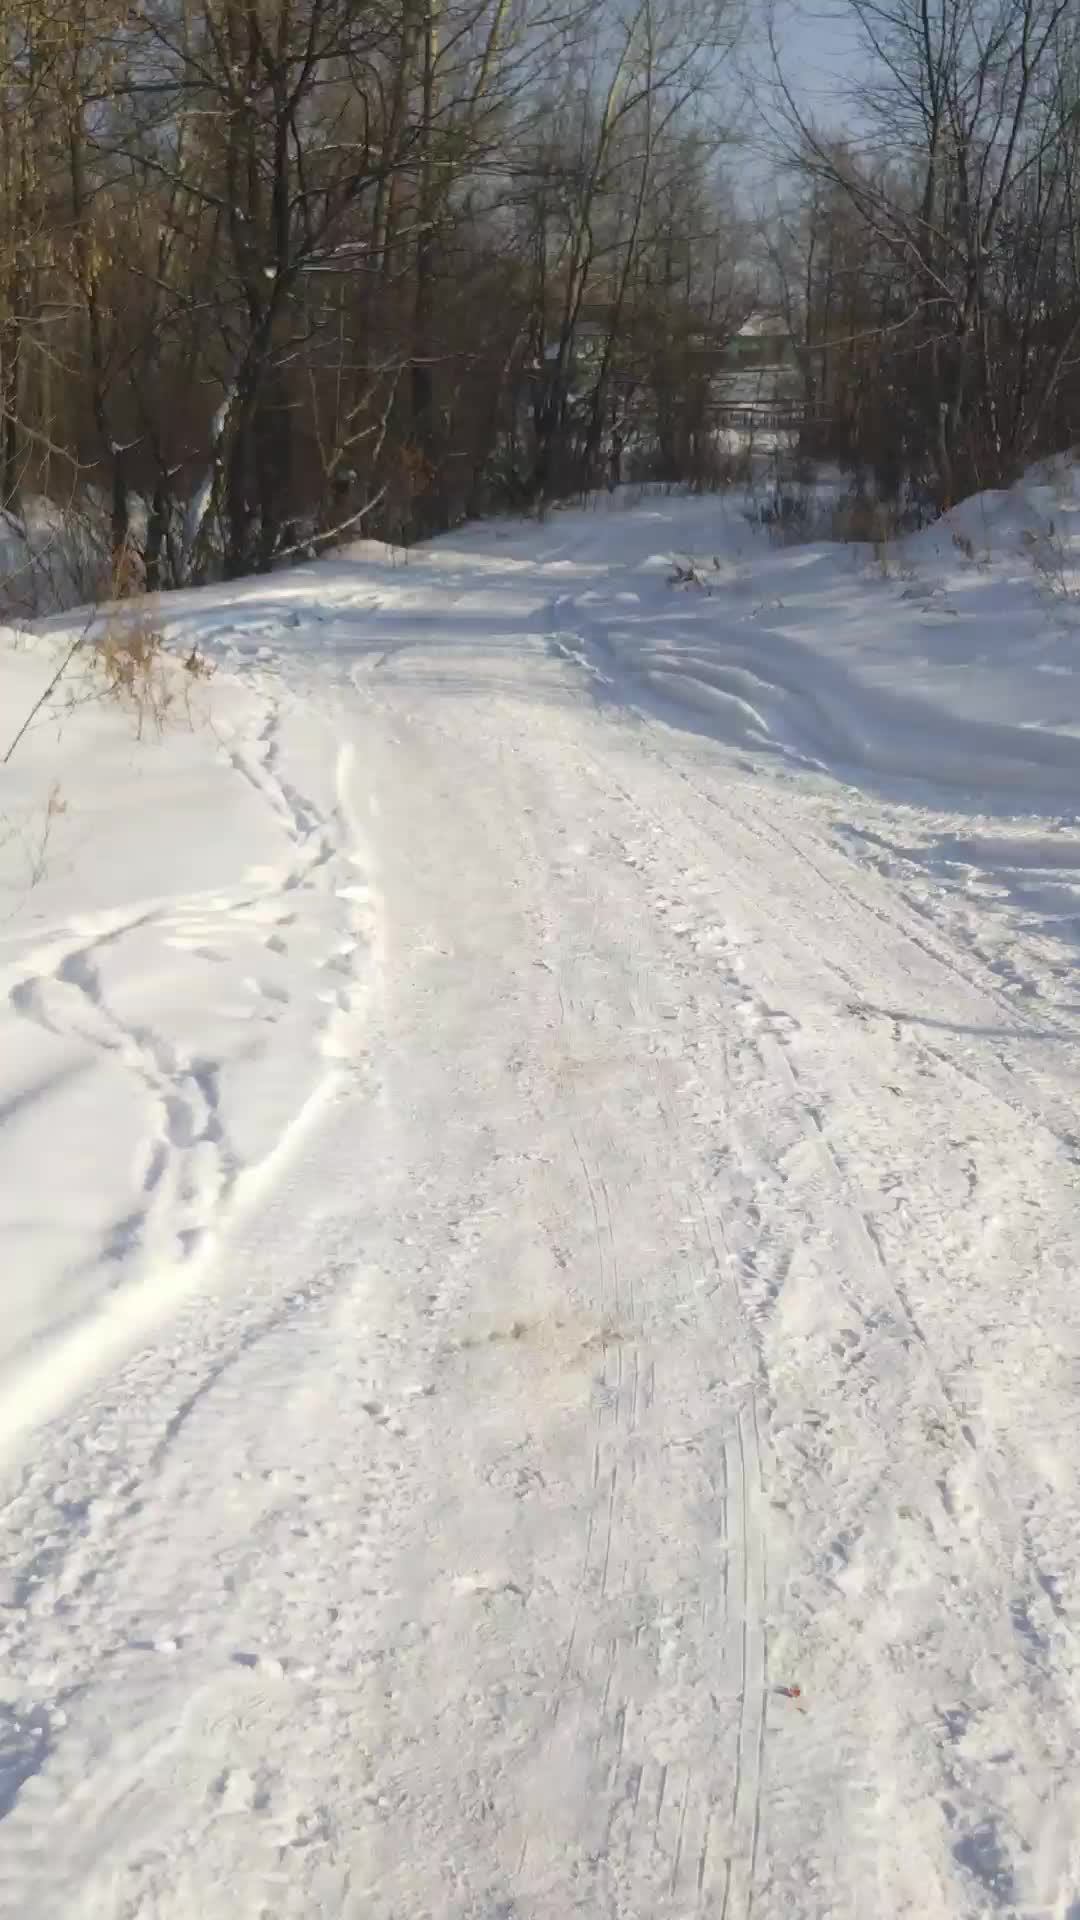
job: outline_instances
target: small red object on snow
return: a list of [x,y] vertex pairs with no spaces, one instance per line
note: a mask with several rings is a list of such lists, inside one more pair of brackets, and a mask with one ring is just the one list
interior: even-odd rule
[[801,1698],[801,1689],[798,1685],[782,1686],[779,1691],[783,1696],[796,1700]]

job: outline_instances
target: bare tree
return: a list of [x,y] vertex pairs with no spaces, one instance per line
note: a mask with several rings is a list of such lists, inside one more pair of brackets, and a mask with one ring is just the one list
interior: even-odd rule
[[[1029,348],[1039,306],[1033,280],[1045,270],[1050,233],[1059,231],[1076,136],[1075,21],[1067,0],[846,0],[868,57],[860,110],[869,132],[862,143],[874,158],[861,158],[855,143],[811,127],[797,108],[774,37],[774,50],[794,162],[807,185],[800,223],[805,276],[801,297],[805,375],[812,385],[827,363],[816,353],[815,326],[836,372],[838,362],[830,341],[861,333],[875,342],[870,356],[895,393],[912,464],[932,467],[938,499],[946,504],[966,487],[998,480],[1033,443],[1065,372],[1074,331],[1067,325],[1057,353],[1036,373],[1034,356],[1021,346],[1023,408],[1008,405],[1016,390],[1016,313],[1025,312]],[[836,311],[838,238],[845,219],[854,225],[864,257],[860,272],[841,269],[857,292]],[[1010,241],[1021,208],[1042,243],[1024,259]],[[1018,274],[1029,281],[1027,296],[1005,283]],[[1062,287],[1053,304],[1067,307],[1071,295]]]
[[713,86],[734,36],[738,0],[640,0],[602,14],[579,0],[262,0],[75,0],[0,0],[0,207],[0,483],[13,501],[29,476],[47,490],[62,459],[103,511],[114,585],[124,570],[152,587],[261,568],[358,523],[402,539],[423,536],[463,516],[617,476],[627,448],[669,471],[705,472],[711,427],[707,344],[732,314],[732,234],[714,172],[724,118]]

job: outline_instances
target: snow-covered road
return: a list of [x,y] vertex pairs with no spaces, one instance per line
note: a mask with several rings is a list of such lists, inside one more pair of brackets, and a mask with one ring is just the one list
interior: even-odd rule
[[[1076,1287],[1080,1023],[1060,936],[982,933],[914,857],[920,811],[752,751],[623,704],[610,608],[687,609],[646,566],[652,531],[640,515],[611,527],[582,518],[564,538],[532,531],[499,555],[490,537],[398,585],[392,618],[341,569],[320,594],[311,571],[260,586],[258,702],[223,728],[220,767],[288,843],[233,880],[58,917],[4,959],[9,1037],[43,1034],[58,1053],[45,1073],[128,1075],[134,1102],[117,1149],[139,1169],[124,1242],[98,1254],[99,1282],[54,1281],[46,1325],[26,1306],[0,1352],[5,1467],[0,1539],[0,1908],[5,1920],[568,1920],[826,1920],[1075,1920],[1080,1908],[1080,1302]],[[232,1001],[196,1021],[190,970],[257,939],[260,1007],[289,1013],[265,1055],[215,1044]],[[1076,744],[1065,730],[1047,756],[1056,789]]]

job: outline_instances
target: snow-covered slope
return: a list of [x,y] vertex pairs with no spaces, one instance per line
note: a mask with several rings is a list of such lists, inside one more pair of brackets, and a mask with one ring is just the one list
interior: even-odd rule
[[[64,1402],[74,1364],[129,1336],[201,1270],[226,1217],[254,1202],[288,1139],[323,1102],[368,963],[357,938],[363,899],[337,791],[350,759],[326,715],[304,709],[274,685],[180,682],[161,736],[138,738],[132,712],[104,699],[86,672],[67,679],[11,758],[0,793],[0,1103],[3,1116],[2,1238],[8,1305],[0,1327],[0,1434]],[[4,719],[21,720],[49,675],[52,650],[22,643],[3,658]]]
[[[193,715],[140,744],[121,710],[94,703],[29,734],[5,771],[0,1036],[0,1193],[10,1312],[0,1329],[0,1913],[51,1920],[590,1915],[780,1920],[1080,1912],[1080,1309],[1076,1297],[1080,741],[1067,507],[1054,531],[1061,578],[1036,577],[1020,536],[1031,499],[1005,502],[988,561],[930,529],[882,569],[866,550],[771,547],[724,503],[656,500],[461,534],[405,561],[370,545],[282,577],[170,602],[172,633],[220,662]],[[5,726],[47,669],[40,644],[0,659]],[[709,588],[669,586],[672,556],[693,556]]]

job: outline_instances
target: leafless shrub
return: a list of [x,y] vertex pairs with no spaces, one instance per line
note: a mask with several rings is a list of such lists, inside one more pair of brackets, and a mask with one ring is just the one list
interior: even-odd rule
[[43,498],[33,501],[20,513],[9,512],[5,517],[9,540],[9,557],[0,591],[0,608],[7,617],[33,618],[81,604],[96,604],[119,583],[121,591],[131,591],[141,573],[141,563],[133,542],[128,543],[120,563],[110,555],[108,519],[93,495],[69,498],[60,506]]
[[991,561],[990,549],[979,550],[972,539],[967,535],[954,529],[951,536],[953,545],[966,561],[984,571],[989,568]]
[[830,530],[832,539],[846,544],[857,543],[877,546],[895,539],[898,529],[895,509],[874,499],[852,495],[835,503],[832,509]]
[[830,537],[842,543],[867,545],[873,548],[874,564],[884,580],[915,578],[914,568],[902,558],[901,539],[911,528],[909,518],[894,503],[856,494],[848,496],[833,505],[830,520]]
[[673,588],[684,589],[696,589],[710,596],[713,589],[703,577],[696,563],[691,558],[682,561],[675,560],[672,564],[672,571],[667,577],[667,584]]
[[761,500],[752,500],[744,514],[749,523],[765,529],[772,544],[780,546],[803,544],[820,536],[820,516],[818,504],[812,488],[796,483],[779,483]]
[[1022,548],[1030,562],[1043,588],[1056,598],[1070,601],[1080,599],[1080,568],[1071,563],[1066,545],[1053,520],[1040,527],[1022,529],[1021,538]]

